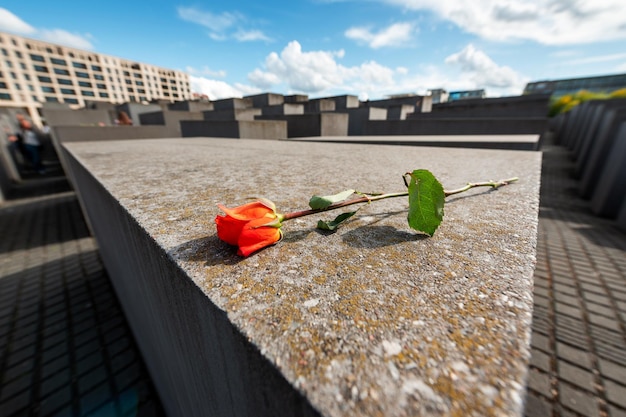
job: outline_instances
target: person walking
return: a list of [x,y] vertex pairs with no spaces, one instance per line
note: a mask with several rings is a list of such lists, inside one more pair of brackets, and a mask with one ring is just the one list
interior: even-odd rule
[[28,160],[35,171],[39,174],[45,174],[45,169],[42,163],[41,156],[41,143],[38,137],[38,135],[33,128],[32,123],[24,118],[18,118],[19,121],[21,140],[22,145]]

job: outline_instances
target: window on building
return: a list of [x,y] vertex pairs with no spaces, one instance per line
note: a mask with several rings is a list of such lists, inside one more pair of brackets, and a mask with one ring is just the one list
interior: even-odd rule
[[77,99],[73,98],[64,98],[64,102],[70,104],[77,104],[79,103]]
[[13,66],[12,62],[8,60],[4,61],[6,62],[7,67],[12,68]]
[[136,81],[136,85],[139,86],[144,86],[144,83],[141,81]]
[[94,77],[96,80],[100,80],[102,81],[104,80],[104,76],[97,74],[95,74]]
[[44,57],[41,55],[34,54],[30,54],[30,56],[31,60],[39,62],[45,62]]
[[16,90],[21,90],[21,85],[17,83],[14,84]]
[[51,81],[53,80],[49,77],[45,76],[39,76],[37,77],[40,82],[49,83],[53,82]]
[[34,92],[35,90],[32,84],[31,86],[29,83],[28,87],[29,91]]
[[19,63],[21,69],[24,70],[28,69],[27,68],[26,64],[22,62],[20,62],[20,65]]
[[46,96],[45,99],[46,102],[58,102],[58,98],[50,96]]
[[44,93],[55,93],[55,89],[53,87],[43,86],[41,88]]
[[8,88],[6,83],[4,82],[0,82],[0,88],[5,89],[7,89]]
[[75,68],[83,69],[87,69],[87,65],[79,62],[72,62],[72,66]]
[[101,98],[108,98],[109,96],[109,94],[108,93],[100,92],[99,95]]
[[82,95],[84,96],[93,97],[95,96],[94,92],[87,90],[81,90]]
[[92,65],[91,67],[93,71],[95,71],[102,72],[102,68],[100,66]]
[[93,85],[89,82],[84,81],[80,81],[79,80],[78,85],[82,87],[87,87],[91,88],[92,86]]
[[143,89],[138,89],[137,92],[141,94],[145,94],[145,90]]
[[134,102],[135,100],[136,102],[135,97],[135,96],[129,96],[129,100]]
[[127,90],[129,92],[134,92],[134,89],[130,87],[128,87]]
[[67,64],[67,62],[65,60],[56,58],[51,58],[50,60],[53,64],[66,66]]
[[17,58],[21,58],[23,57],[21,52],[19,51],[14,51],[14,53]]
[[48,73],[49,72],[47,67],[43,66],[35,65],[34,67],[35,71]]
[[63,69],[55,68],[53,69],[54,73],[58,75],[64,75],[68,76],[70,75],[69,71]]
[[75,95],[76,94],[74,89],[71,89],[61,88],[61,90],[60,90],[62,94],[73,95]]
[[106,85],[104,84],[97,84],[97,88],[100,89],[106,89]]
[[0,93],[0,100],[11,100],[11,95],[7,93]]
[[127,71],[123,71],[123,75],[126,76],[130,76],[130,73]]
[[125,79],[125,83],[129,85],[132,85],[132,81],[128,79]]
[[80,71],[76,71],[75,73],[78,78],[89,78],[89,74],[88,74],[85,72]]
[[73,84],[71,80],[69,79],[67,79],[57,78],[57,82],[62,85],[71,85]]
[[136,78],[140,78],[143,76],[139,73],[135,73],[132,75]]

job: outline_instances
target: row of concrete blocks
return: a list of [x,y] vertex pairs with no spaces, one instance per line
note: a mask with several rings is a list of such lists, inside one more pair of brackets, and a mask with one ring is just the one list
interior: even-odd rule
[[556,135],[556,141],[571,150],[576,163],[574,175],[579,181],[578,191],[580,196],[591,201],[591,209],[597,215],[612,219],[616,219],[621,228],[626,229],[626,99],[615,99],[611,100],[591,100],[575,107],[569,112],[556,117],[552,122]]
[[375,100],[360,101],[357,96],[346,95],[314,99],[302,95],[292,96],[285,96],[273,93],[263,93],[242,98],[235,98],[223,99],[210,102],[180,102],[167,104],[167,110],[197,111],[246,109],[253,108],[264,108],[263,114],[297,114],[336,111],[360,108],[379,108],[388,110],[387,120],[403,120],[407,118],[418,118],[431,116],[440,117],[521,117],[546,117],[550,98],[550,94],[538,94],[506,97],[471,99],[442,103],[433,104],[431,96],[408,95]]
[[[201,112],[160,110],[136,114],[139,124],[165,126],[173,130],[174,136],[191,137],[200,136],[265,139],[283,139],[295,137],[326,136],[397,135],[536,134],[546,130],[548,120],[544,117],[469,117],[437,118],[402,120],[387,120],[387,110],[379,108],[355,108],[346,109],[341,112],[324,112],[304,114],[284,114],[264,115],[262,109],[240,109],[205,111]],[[50,126],[77,125],[111,125],[109,110],[76,110],[70,111],[44,110],[44,114]]]
[[[140,114],[141,124],[168,124],[168,119],[174,119],[172,124],[180,124],[182,136],[207,136],[264,138],[255,135],[255,126],[259,126],[258,133],[267,132],[274,134],[285,128],[278,124],[272,123],[274,127],[268,128],[268,123],[238,123],[242,121],[251,122],[263,121],[267,122],[286,121],[286,137],[385,135],[447,135],[470,134],[527,134],[540,133],[545,131],[548,97],[544,95],[511,97],[482,100],[466,104],[446,103],[432,106],[430,97],[411,96],[361,102],[356,96],[341,96],[310,100],[306,99],[295,101],[276,94],[261,94],[253,96],[220,100],[210,103],[182,103],[176,107],[168,106],[169,110],[187,110],[187,115],[166,115],[164,111]],[[197,111],[209,104],[212,110]],[[207,122],[220,121],[220,124]]]

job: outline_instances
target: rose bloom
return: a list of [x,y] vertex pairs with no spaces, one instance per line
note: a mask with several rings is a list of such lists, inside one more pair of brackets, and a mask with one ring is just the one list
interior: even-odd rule
[[223,216],[218,215],[215,219],[219,239],[231,245],[238,246],[238,255],[246,257],[255,252],[263,248],[276,243],[282,238],[281,224],[282,216],[275,211],[275,206],[270,200],[260,200],[254,202],[242,205],[231,209],[218,204],[218,207],[227,215]]

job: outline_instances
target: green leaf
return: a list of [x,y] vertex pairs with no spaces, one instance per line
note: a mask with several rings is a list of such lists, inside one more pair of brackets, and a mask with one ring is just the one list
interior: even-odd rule
[[408,187],[409,197],[409,205],[408,222],[410,227],[417,230],[432,236],[442,221],[444,212],[445,193],[441,184],[429,170],[414,170],[410,175],[410,182]]
[[315,195],[311,198],[309,202],[309,206],[313,209],[324,209],[332,204],[346,200],[350,196],[355,193],[355,190],[347,190],[340,193],[334,195],[326,196],[319,196]]
[[354,215],[356,211],[352,212],[347,212],[339,215],[333,220],[328,222],[321,220],[318,221],[317,228],[324,230],[328,230],[333,231],[342,223],[346,220]]

